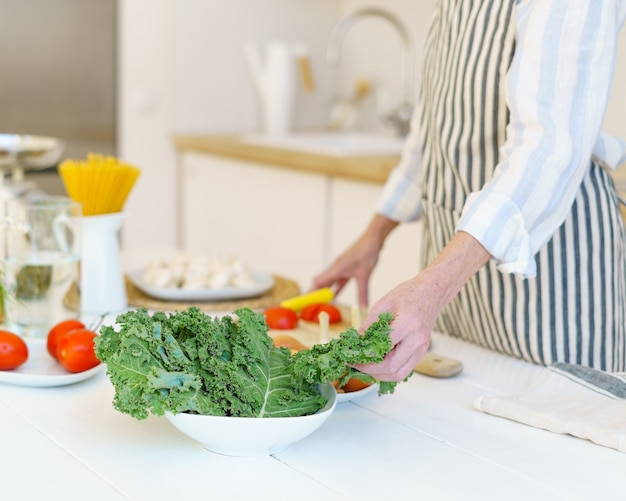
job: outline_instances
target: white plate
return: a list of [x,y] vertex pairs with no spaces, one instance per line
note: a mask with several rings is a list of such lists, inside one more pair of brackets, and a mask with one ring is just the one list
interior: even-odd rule
[[378,390],[378,384],[374,383],[367,387],[357,391],[342,393],[337,393],[337,404],[341,404],[349,402],[355,399],[360,398]]
[[274,284],[274,279],[270,274],[257,271],[251,273],[256,284],[250,287],[205,288],[199,289],[163,288],[158,288],[147,285],[142,278],[143,270],[137,270],[132,272],[128,275],[133,284],[145,293],[156,298],[168,301],[215,301],[248,298],[258,296],[268,291]]
[[27,362],[16,369],[8,371],[0,371],[0,383],[6,383],[23,386],[38,387],[49,387],[70,385],[87,379],[95,375],[105,368],[103,363],[89,370],[78,373],[71,373],[66,370],[54,359],[47,352],[45,339],[37,339],[35,340],[26,340],[29,351],[29,356]]

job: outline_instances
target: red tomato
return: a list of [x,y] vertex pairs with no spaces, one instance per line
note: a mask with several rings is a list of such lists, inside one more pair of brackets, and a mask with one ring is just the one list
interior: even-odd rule
[[99,359],[95,356],[94,340],[97,335],[96,333],[87,329],[77,329],[69,332],[60,339],[57,348],[57,358],[62,366],[70,372],[75,373],[82,372],[92,368],[101,363]]
[[11,332],[0,330],[0,370],[10,370],[18,367],[25,363],[28,357],[28,349],[26,344],[21,337]]
[[84,329],[85,325],[81,322],[75,319],[71,319],[60,322],[53,327],[48,334],[47,341],[47,350],[53,358],[57,359],[57,348],[59,341],[64,335],[73,330],[80,329]]
[[319,323],[319,315],[322,311],[328,313],[329,317],[329,324],[341,322],[342,318],[340,310],[335,306],[329,303],[315,303],[307,306],[303,308],[300,315],[303,320]]
[[293,329],[297,326],[298,320],[297,314],[292,310],[288,308],[279,306],[275,306],[266,309],[264,312],[267,324],[270,329],[278,329],[282,330]]

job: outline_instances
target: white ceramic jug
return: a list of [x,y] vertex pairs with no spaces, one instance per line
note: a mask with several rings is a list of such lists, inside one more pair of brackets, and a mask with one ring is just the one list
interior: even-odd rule
[[253,78],[253,82],[259,98],[261,110],[263,132],[269,135],[278,136],[287,134],[291,128],[295,90],[296,64],[295,66],[296,52],[300,46],[295,46],[284,42],[274,41],[266,45],[262,54],[258,46],[250,42],[244,43],[244,53]]
[[86,217],[81,218],[82,242],[80,277],[80,287],[81,309],[84,314],[97,315],[119,312],[127,307],[127,296],[122,269],[118,235],[125,217],[124,213],[113,213]]

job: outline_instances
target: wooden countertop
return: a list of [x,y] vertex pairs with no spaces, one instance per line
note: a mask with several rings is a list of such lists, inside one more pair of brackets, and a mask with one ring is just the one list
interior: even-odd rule
[[[295,170],[299,170],[326,175],[383,184],[391,171],[399,161],[400,156],[338,156],[319,154],[260,145],[242,141],[238,135],[234,134],[227,135],[179,135],[174,137],[174,144],[178,151],[183,153],[188,152],[202,153],[258,163]],[[626,166],[611,172],[620,191],[626,190]]]
[[238,135],[184,135],[174,136],[174,142],[177,150],[182,153],[201,153],[220,156],[240,160],[254,162],[271,166],[355,180],[383,184],[387,178],[390,171],[395,167],[399,160],[400,156],[338,156],[312,153],[260,145],[242,141]]

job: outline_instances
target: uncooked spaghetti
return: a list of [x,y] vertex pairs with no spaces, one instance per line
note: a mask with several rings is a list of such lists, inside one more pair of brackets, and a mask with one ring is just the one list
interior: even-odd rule
[[69,159],[62,162],[59,167],[59,171],[69,197],[82,204],[83,215],[87,216],[114,213],[122,211],[127,198],[141,171],[137,167],[122,162],[114,157],[90,153],[85,160],[75,160]]

